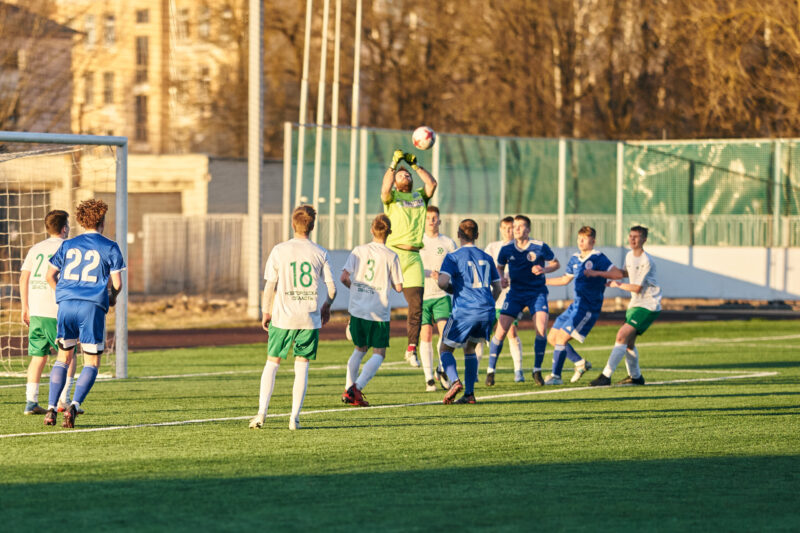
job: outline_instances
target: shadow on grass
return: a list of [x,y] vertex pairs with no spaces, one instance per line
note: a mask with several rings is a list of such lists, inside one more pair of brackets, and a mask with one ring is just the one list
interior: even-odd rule
[[[4,531],[45,529],[51,527],[56,514],[59,530],[239,530],[265,528],[269,531],[292,530],[426,531],[438,529],[510,531],[553,530],[630,530],[669,531],[705,529],[738,531],[769,530],[796,530],[800,517],[796,490],[800,483],[800,458],[794,455],[638,461],[632,460],[535,465],[530,464],[390,472],[319,475],[270,475],[267,464],[239,465],[247,477],[183,479],[203,472],[203,460],[162,460],[139,473],[156,479],[59,483],[55,469],[53,483],[0,485]],[[47,500],[58,507],[41,507],[30,504]]]

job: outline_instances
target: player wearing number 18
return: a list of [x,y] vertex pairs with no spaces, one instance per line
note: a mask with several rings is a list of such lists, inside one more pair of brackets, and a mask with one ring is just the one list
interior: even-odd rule
[[[58,308],[57,328],[58,358],[52,369],[50,377],[49,407],[45,417],[45,425],[56,425],[56,404],[65,382],[67,369],[73,357],[76,344],[80,342],[85,355],[83,367],[76,384],[72,402],[64,413],[63,427],[72,428],[82,403],[95,382],[102,353],[105,347],[105,320],[109,305],[115,305],[117,295],[122,289],[122,271],[126,268],[122,254],[117,243],[103,236],[104,222],[108,207],[102,200],[90,199],[80,203],[76,211],[77,222],[87,231],[83,234],[64,241],[50,260],[50,267],[46,276],[48,284],[54,289]],[[111,295],[107,288],[111,280]]]

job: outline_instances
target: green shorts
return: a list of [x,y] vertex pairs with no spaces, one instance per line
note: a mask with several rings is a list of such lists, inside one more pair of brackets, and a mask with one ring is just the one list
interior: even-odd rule
[[452,304],[450,296],[445,296],[441,297],[422,301],[422,314],[421,325],[432,325],[441,320],[445,320],[449,318],[452,310]]
[[419,252],[400,249],[401,248],[391,247],[391,250],[395,252],[399,256],[403,277],[403,288],[424,287],[424,270],[422,261]]
[[319,330],[315,329],[283,329],[273,326],[271,322],[268,329],[268,355],[274,357],[278,357],[285,360],[288,356],[289,350],[293,347],[293,355],[296,357],[302,357],[312,360],[316,360],[316,353],[319,340]]
[[[496,309],[495,318],[495,325],[499,320],[499,318],[501,314],[501,309]],[[515,326],[518,326],[519,320],[515,319],[513,322],[514,327]]]
[[626,323],[634,327],[638,335],[642,335],[659,315],[661,311],[651,311],[645,308],[639,307],[628,308],[626,315]]
[[385,322],[368,320],[356,317],[351,317],[349,327],[351,337],[355,346],[361,347],[384,348],[389,347],[390,329],[390,322]]
[[58,348],[56,343],[57,333],[57,319],[44,317],[30,316],[28,356],[49,356],[51,353],[51,348],[57,352]]

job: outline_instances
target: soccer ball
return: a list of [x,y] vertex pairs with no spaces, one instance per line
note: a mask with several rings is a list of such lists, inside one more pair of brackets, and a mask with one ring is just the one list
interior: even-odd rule
[[434,130],[427,126],[421,126],[414,130],[412,137],[413,144],[417,149],[424,150],[428,150],[435,144],[436,136]]

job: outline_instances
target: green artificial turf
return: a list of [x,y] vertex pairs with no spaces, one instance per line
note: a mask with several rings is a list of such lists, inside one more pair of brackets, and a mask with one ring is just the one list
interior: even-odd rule
[[[0,436],[27,433],[36,435],[0,438],[0,514],[3,531],[171,530],[324,530],[347,531],[510,530],[797,531],[800,518],[800,321],[752,321],[655,324],[640,341],[641,364],[648,386],[588,388],[606,362],[617,328],[597,327],[579,351],[595,365],[575,386],[568,366],[563,387],[536,388],[531,379],[533,332],[523,331],[527,383],[515,385],[507,350],[501,358],[495,388],[482,385],[486,362],[482,361],[477,405],[440,405],[443,392],[425,393],[422,371],[402,364],[403,340],[395,339],[386,364],[363,392],[376,409],[346,407],[341,403],[346,361],[353,349],[347,342],[322,342],[317,362],[312,363],[301,431],[288,431],[293,376],[291,359],[279,369],[270,415],[261,431],[248,430],[248,417],[256,413],[260,375],[265,359],[265,345],[130,353],[128,380],[97,381],[73,430],[42,426],[42,416],[22,416],[24,389],[21,378],[0,378]],[[222,420],[156,427],[151,424],[210,419]],[[142,425],[92,433],[75,430]],[[611,380],[615,383],[626,376],[623,362]],[[47,384],[40,391],[40,403],[47,403]],[[461,353],[455,355],[463,373]],[[738,377],[715,381],[690,380]]]

